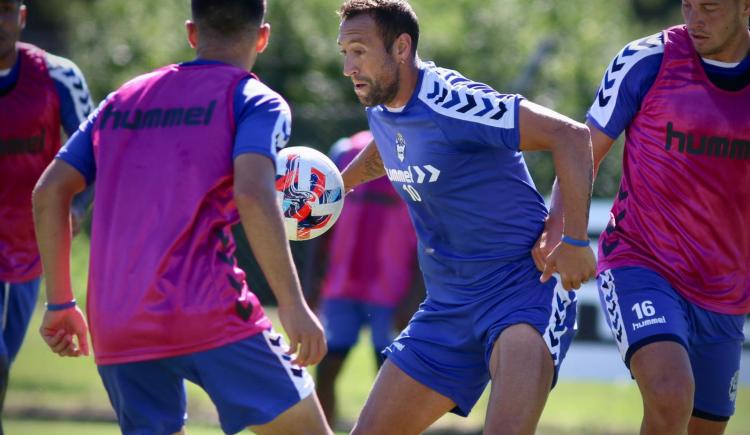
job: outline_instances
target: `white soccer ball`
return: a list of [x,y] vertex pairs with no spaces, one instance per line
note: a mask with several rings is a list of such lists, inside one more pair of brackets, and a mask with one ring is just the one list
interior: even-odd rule
[[324,154],[312,148],[297,146],[283,149],[278,153],[276,163],[276,180],[277,200],[283,213],[286,235],[289,240],[308,240],[321,235],[331,228],[340,215],[344,201],[344,184],[340,172],[334,163]]

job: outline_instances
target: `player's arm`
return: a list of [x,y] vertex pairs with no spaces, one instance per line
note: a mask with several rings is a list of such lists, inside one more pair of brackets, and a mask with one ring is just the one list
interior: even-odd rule
[[297,357],[292,363],[304,366],[318,363],[326,353],[327,347],[320,323],[305,302],[284,230],[282,216],[276,200],[275,181],[275,169],[272,161],[265,156],[253,153],[246,153],[236,157],[234,161],[234,197],[241,219],[242,225],[253,253],[277,300],[280,319],[290,339],[290,353],[295,352],[299,346]]
[[342,173],[342,177],[344,182],[345,192],[349,192],[359,185],[364,183],[381,177],[386,174],[382,160],[375,142],[372,141],[352,160]]
[[[83,175],[72,166],[60,159],[55,159],[43,173],[33,192],[33,206],[36,235],[42,261],[48,306],[40,330],[43,338],[52,351],[62,356],[73,356],[88,355],[87,324],[81,311],[73,303],[74,299],[70,276],[70,261],[71,231],[70,210],[73,196],[85,188],[86,183]],[[77,345],[73,339],[77,337]]]
[[[553,184],[551,193],[549,213],[545,226],[545,230],[532,251],[532,255],[539,271],[544,270],[544,265],[546,261],[546,257],[560,241],[563,231],[563,210],[562,197],[558,179],[556,178]],[[589,128],[591,136],[594,171],[594,179],[596,179],[599,166],[610,150],[615,140],[604,133],[591,121],[587,121],[586,126]]]
[[[72,136],[91,113],[94,107],[92,99],[84,76],[78,67],[71,60],[47,53],[47,64],[50,76],[54,82],[60,103],[60,118],[63,129],[68,137]],[[71,212],[71,217],[73,236],[79,232],[93,199],[94,185],[90,183],[85,190],[74,197]]]
[[285,101],[256,80],[244,80],[237,86],[234,103],[235,107],[236,129],[233,151],[234,171],[234,196],[244,230],[254,256],[278,302],[279,318],[290,340],[289,355],[296,352],[297,356],[292,362],[299,365],[317,364],[328,351],[321,324],[305,302],[296,270],[285,234],[282,215],[276,199],[274,161],[277,149],[285,147],[291,132],[291,117],[289,108]]
[[587,242],[588,216],[593,180],[593,160],[590,133],[587,127],[552,110],[524,100],[519,106],[520,151],[548,150],[552,153],[563,206],[563,232],[570,239],[586,242],[585,246],[575,246],[569,243],[561,243],[549,255],[545,264],[542,280],[547,281],[553,272],[559,272],[563,287],[567,290],[580,288],[581,283],[593,277],[595,272],[595,257]]
[[[663,42],[657,34],[641,40],[634,41],[626,46],[613,58],[603,76],[595,98],[589,110],[586,124],[591,130],[594,165],[594,177],[596,177],[599,165],[611,148],[614,141],[627,127],[640,110],[641,103],[653,84],[660,68],[663,57]],[[559,185],[556,179],[553,187],[549,215],[543,232],[532,251],[538,269],[543,270],[546,257],[559,242],[562,234],[563,207]]]

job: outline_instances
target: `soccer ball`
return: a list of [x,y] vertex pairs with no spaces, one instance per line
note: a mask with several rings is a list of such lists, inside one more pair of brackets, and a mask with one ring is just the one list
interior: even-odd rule
[[299,146],[282,149],[277,156],[276,182],[277,200],[283,213],[286,235],[289,240],[307,240],[321,235],[331,228],[340,215],[344,201],[344,183],[338,168],[326,155],[312,148]]

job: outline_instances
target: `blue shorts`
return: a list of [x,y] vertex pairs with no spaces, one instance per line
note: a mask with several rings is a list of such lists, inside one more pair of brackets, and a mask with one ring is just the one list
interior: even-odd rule
[[19,351],[24,338],[37,301],[41,278],[37,278],[23,283],[10,283],[0,282],[0,308],[2,327],[2,340],[0,340],[0,358],[6,358],[8,363],[12,363]]
[[490,379],[489,362],[495,341],[506,327],[518,324],[529,324],[541,334],[548,347],[555,366],[555,378],[573,337],[574,331],[576,306],[575,293],[555,289],[555,278],[543,284],[539,282],[540,274],[530,259],[510,264],[502,271],[507,274],[500,286],[487,292],[479,293],[473,302],[449,305],[436,302],[428,296],[406,328],[385,351],[386,357],[408,375],[422,384],[451,399],[457,406],[452,412],[466,417],[483,392]]
[[321,318],[326,334],[329,354],[344,354],[357,343],[361,327],[366,325],[370,327],[373,346],[379,352],[386,348],[396,336],[393,324],[395,309],[356,301],[340,299],[323,300]]
[[686,350],[689,356],[695,381],[694,415],[711,420],[724,421],[734,414],[743,335],[744,315],[726,315],[705,310],[681,297],[664,278],[649,269],[638,267],[625,267],[603,271],[598,278],[600,301],[613,334],[626,365],[629,369],[632,355],[640,348],[653,342],[672,341],[681,344]]
[[290,358],[283,353],[288,348],[281,336],[270,329],[249,338],[217,348],[182,356],[139,362],[99,366],[98,369],[116,414],[123,434],[151,435],[172,434],[180,431],[186,419],[186,396],[184,384],[185,378],[205,389],[217,409],[222,430],[226,433],[238,433],[248,426],[268,423],[313,392],[315,383],[305,369],[290,364]]

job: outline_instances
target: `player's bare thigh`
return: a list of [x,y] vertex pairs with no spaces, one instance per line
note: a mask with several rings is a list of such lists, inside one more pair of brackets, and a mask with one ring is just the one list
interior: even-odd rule
[[272,421],[264,425],[250,426],[248,429],[260,435],[333,435],[332,431],[326,422],[321,406],[315,394],[311,394],[278,416]]
[[398,428],[398,433],[404,435],[421,433],[440,417],[455,407],[453,401],[418,382],[409,376],[389,360],[386,360],[377,377],[373,388],[353,430],[352,434],[382,435],[394,433],[394,428]]
[[533,434],[549,394],[555,370],[550,352],[538,331],[529,325],[521,323],[508,327],[495,341],[490,359],[491,383],[491,391],[484,433]]

